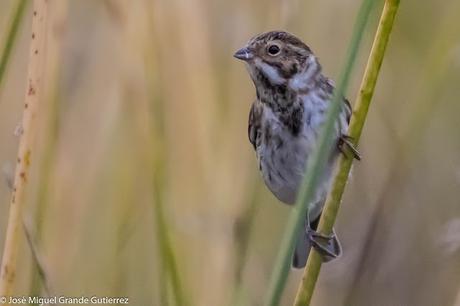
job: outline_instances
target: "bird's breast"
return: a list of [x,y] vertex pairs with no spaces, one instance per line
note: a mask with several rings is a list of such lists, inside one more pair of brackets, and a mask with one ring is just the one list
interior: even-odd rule
[[302,113],[298,132],[294,133],[289,123],[286,124],[286,118],[282,118],[268,107],[264,109],[261,129],[260,134],[260,142],[257,148],[257,154],[259,161],[261,171],[266,184],[279,200],[289,204],[294,203],[305,171],[306,165],[316,144],[319,129],[324,121],[325,112],[325,106],[318,101],[317,102],[314,96],[309,99],[303,98],[301,101]]

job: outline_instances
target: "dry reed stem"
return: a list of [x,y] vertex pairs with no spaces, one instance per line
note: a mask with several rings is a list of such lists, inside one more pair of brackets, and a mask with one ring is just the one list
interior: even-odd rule
[[[56,166],[57,148],[59,142],[60,124],[59,118],[61,93],[61,76],[60,66],[62,63],[62,59],[61,51],[63,47],[63,39],[67,27],[68,1],[59,1],[53,3],[48,12],[48,36],[46,45],[47,51],[46,71],[44,71],[44,77],[48,80],[46,86],[43,90],[41,106],[41,111],[46,113],[45,122],[42,135],[44,136],[41,141],[43,151],[40,152],[40,166],[38,170],[40,174],[40,180],[38,184],[34,210],[28,213],[33,216],[33,222],[30,222],[30,233],[33,237],[36,245],[40,246],[43,240],[43,236],[45,229],[45,222],[51,198],[51,192],[54,182],[54,171]],[[43,287],[47,291],[47,285],[40,271],[40,263],[36,261],[35,265],[31,265],[30,290],[28,295],[35,296],[39,296]],[[34,260],[37,256],[32,256]],[[32,255],[34,251],[32,248]]]
[[22,123],[20,129],[19,151],[18,152],[13,191],[11,198],[9,216],[0,274],[0,296],[10,296],[12,292],[15,280],[17,257],[19,242],[21,237],[20,232],[22,225],[22,211],[24,204],[24,197],[29,175],[30,164],[32,157],[32,149],[35,137],[35,131],[37,127],[37,118],[39,100],[42,89],[42,72],[45,55],[46,26],[47,18],[47,9],[48,5],[47,0],[34,0],[34,5],[28,72],[25,100]]

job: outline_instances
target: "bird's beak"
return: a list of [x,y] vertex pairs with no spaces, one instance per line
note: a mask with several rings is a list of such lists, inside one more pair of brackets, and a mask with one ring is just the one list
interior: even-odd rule
[[249,60],[253,59],[254,55],[247,47],[245,47],[235,52],[234,57],[241,60],[245,61],[249,61]]

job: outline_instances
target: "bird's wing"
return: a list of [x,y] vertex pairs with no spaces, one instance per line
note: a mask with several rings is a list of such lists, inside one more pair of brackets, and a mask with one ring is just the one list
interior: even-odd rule
[[256,100],[252,105],[250,110],[248,124],[248,136],[249,140],[255,149],[257,149],[257,140],[259,136],[261,127],[262,112],[263,110],[259,102]]

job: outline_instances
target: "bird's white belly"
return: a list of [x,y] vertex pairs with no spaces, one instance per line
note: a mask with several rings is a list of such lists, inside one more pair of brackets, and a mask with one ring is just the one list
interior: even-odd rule
[[[294,204],[305,172],[307,163],[316,144],[317,136],[314,129],[305,125],[297,136],[292,135],[284,126],[268,117],[266,123],[270,120],[268,133],[271,137],[264,137],[267,133],[267,129],[262,129],[263,133],[259,147],[257,149],[257,153],[263,178],[267,186],[278,199],[283,202],[289,204]],[[320,214],[325,196],[327,192],[333,167],[333,158],[327,166],[321,178],[317,188],[314,201],[312,201],[310,209],[310,217],[312,220]]]
[[[277,149],[273,149],[265,146],[260,147],[259,161],[262,175],[267,186],[276,197],[281,201],[287,204],[294,204],[296,200],[299,189],[302,182],[306,166],[311,154],[311,145],[302,140],[294,140]],[[327,191],[330,184],[332,165],[328,165],[320,180],[317,187],[314,200],[310,204],[310,217],[312,221],[320,214]]]

